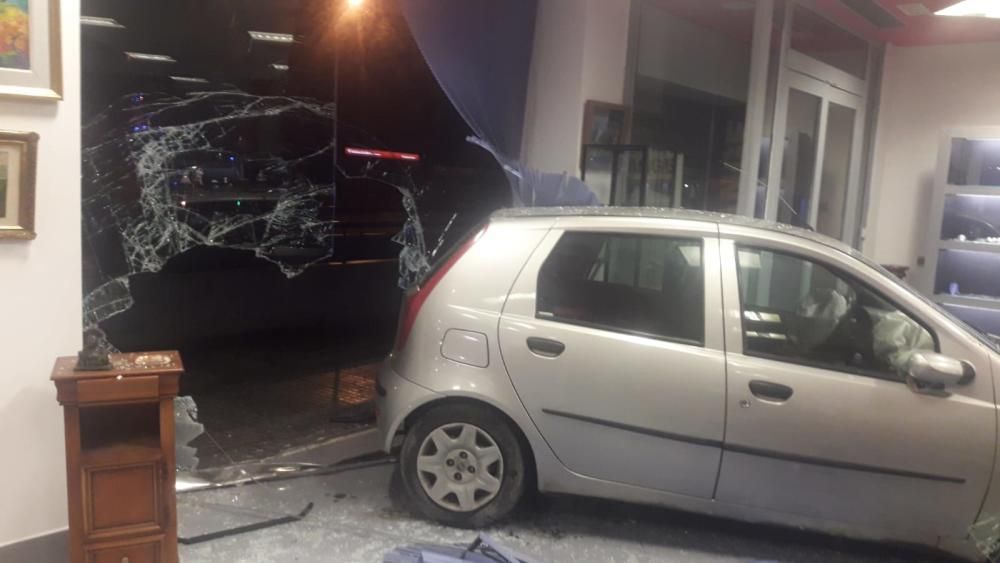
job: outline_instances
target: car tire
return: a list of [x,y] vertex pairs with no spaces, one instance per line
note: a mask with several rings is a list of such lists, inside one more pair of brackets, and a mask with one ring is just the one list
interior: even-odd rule
[[[519,439],[511,425],[503,416],[487,407],[468,404],[452,404],[433,408],[422,415],[408,431],[400,453],[399,465],[404,489],[413,509],[431,519],[452,527],[479,529],[501,520],[517,507],[526,489],[526,457]],[[494,448],[499,451],[499,460],[494,461]],[[447,443],[445,448],[437,448],[439,443]],[[473,442],[468,442],[471,433]]]

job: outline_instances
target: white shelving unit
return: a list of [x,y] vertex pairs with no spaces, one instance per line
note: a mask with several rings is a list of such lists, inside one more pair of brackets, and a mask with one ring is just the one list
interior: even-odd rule
[[939,153],[934,191],[923,259],[924,265],[915,281],[919,289],[974,326],[987,332],[1000,333],[1000,128],[970,128],[950,130],[943,136]]

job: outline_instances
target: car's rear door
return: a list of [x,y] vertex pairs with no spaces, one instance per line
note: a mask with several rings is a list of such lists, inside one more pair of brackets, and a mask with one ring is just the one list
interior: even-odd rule
[[561,462],[574,472],[591,477],[710,499],[719,467],[724,425],[725,379],[717,228],[714,224],[652,219],[603,219],[600,227],[591,219],[562,218],[543,241],[518,277],[502,314],[499,330],[502,357],[518,394],[536,425]]
[[[754,235],[760,232],[729,227],[722,230],[721,250],[727,328],[728,388],[726,438],[716,500],[795,514],[867,529],[964,536],[980,509],[993,464],[997,425],[989,356],[983,345],[946,321],[935,310],[879,274],[842,253],[807,241],[795,243],[788,237]],[[916,393],[907,386],[901,373],[912,350],[936,351],[973,364],[978,376],[967,385],[948,389],[945,396]]]

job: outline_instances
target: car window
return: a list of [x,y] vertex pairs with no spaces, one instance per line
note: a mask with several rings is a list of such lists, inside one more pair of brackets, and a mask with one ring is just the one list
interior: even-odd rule
[[704,291],[701,240],[650,236],[577,232],[567,232],[560,239],[540,270],[538,281],[537,317],[700,344],[704,339]]
[[935,338],[925,327],[873,290],[816,262],[793,255],[748,247],[738,249],[738,265],[744,336],[744,353],[764,356],[901,381],[910,357],[915,350],[935,350]]

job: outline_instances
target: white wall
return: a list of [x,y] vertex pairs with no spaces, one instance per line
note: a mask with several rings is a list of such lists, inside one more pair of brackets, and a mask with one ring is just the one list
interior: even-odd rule
[[[975,44],[903,48],[890,46],[886,55],[875,145],[870,204],[863,250],[880,263],[916,266],[917,256],[923,251],[926,229],[937,227],[927,224],[940,138],[944,129],[954,127],[1000,125],[1000,43]],[[913,277],[919,278],[920,272],[915,270]]]
[[579,158],[584,102],[589,99],[622,104],[627,53],[630,0],[539,0],[527,98],[522,161],[529,166],[546,171],[579,174]]
[[37,240],[26,242],[0,241],[0,453],[0,546],[66,527],[66,491],[62,417],[53,385],[48,378],[55,356],[73,354],[79,347],[81,325],[80,112],[79,0],[61,0],[64,100],[59,103],[0,101],[0,128],[36,132],[40,135],[37,184],[36,221]]

